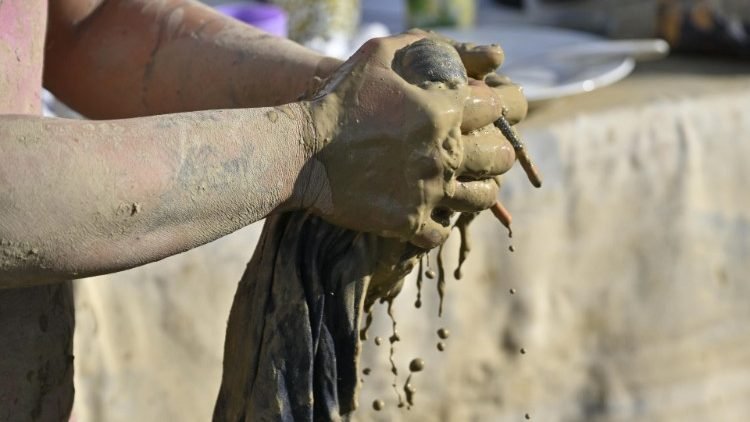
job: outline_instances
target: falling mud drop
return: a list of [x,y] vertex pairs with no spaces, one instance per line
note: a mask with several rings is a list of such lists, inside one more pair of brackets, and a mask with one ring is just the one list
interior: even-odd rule
[[427,252],[426,255],[427,265],[427,269],[425,273],[425,277],[429,279],[433,279],[437,276],[436,275],[435,271],[431,268],[430,256],[430,252]]
[[412,377],[414,373],[421,372],[424,368],[425,364],[423,358],[415,358],[410,362],[409,367],[410,373],[406,380],[403,388],[405,393],[407,403],[409,408],[414,405],[414,395],[416,391],[411,382]]
[[403,408],[405,405],[405,403],[396,383],[394,382],[392,385],[392,386],[398,397],[398,403],[397,407],[399,408]]
[[382,401],[384,400],[377,399],[375,400],[374,400],[372,405],[374,410],[377,411],[379,411],[383,409],[385,405],[386,404]]
[[391,367],[391,372],[396,376],[398,375],[398,371],[393,358],[394,358],[395,349],[394,344],[400,340],[397,331],[396,322],[392,312],[392,300],[389,300],[388,303],[387,313],[390,318],[392,322],[392,334],[389,338],[390,347],[389,356],[389,360]]
[[445,289],[445,273],[442,256],[443,249],[443,245],[441,245],[438,250],[437,262],[438,268],[438,277],[437,288],[439,297],[439,301],[438,316],[442,317]]
[[515,249],[513,245],[510,245],[508,249],[509,249],[510,252],[515,252]]
[[450,332],[448,329],[444,328],[441,328],[437,330],[437,334],[439,338],[444,340],[450,337]]
[[360,335],[359,336],[361,341],[363,341],[367,340],[367,332],[372,323],[373,319],[372,313],[371,311],[367,313],[367,315],[365,325],[360,331]]
[[531,417],[527,412],[524,417],[525,417],[526,420],[530,420],[531,418]]
[[424,368],[425,364],[423,359],[419,358],[415,358],[410,362],[409,366],[409,370],[412,372],[421,372]]
[[400,338],[397,332],[396,321],[394,317],[392,308],[393,298],[388,299],[387,313],[392,323],[392,334],[389,339],[390,344],[389,357],[389,362],[391,366],[391,371],[394,376],[394,380],[392,386],[398,398],[398,407],[404,407],[404,402],[400,392],[397,386],[398,382],[398,370],[395,364],[394,358],[395,348],[394,344],[401,339]]
[[457,280],[462,278],[463,275],[461,270],[462,266],[466,259],[469,251],[471,250],[471,243],[468,232],[468,228],[470,224],[479,213],[461,213],[461,214],[456,222],[454,227],[458,228],[460,234],[461,246],[460,244],[458,266],[454,272],[454,276]]
[[520,351],[521,354],[526,354],[526,350],[525,348],[521,348]]
[[445,350],[445,343],[443,342],[438,342],[437,345],[437,350],[441,352]]
[[516,289],[512,288],[509,291],[510,294],[513,295],[516,293]]
[[370,375],[371,371],[371,369],[369,368],[364,368],[363,370],[363,374],[367,376],[368,375]]
[[408,405],[407,408],[410,409],[414,404],[414,396],[416,391],[410,381],[411,381],[412,375],[410,374],[407,378],[403,388],[406,397],[406,401]]
[[378,336],[377,335],[374,339],[374,342],[376,346],[380,346],[382,343],[382,338]]
[[421,299],[421,295],[423,280],[423,262],[420,256],[419,262],[419,266],[417,278],[417,297],[414,305],[417,309],[421,308],[422,303]]

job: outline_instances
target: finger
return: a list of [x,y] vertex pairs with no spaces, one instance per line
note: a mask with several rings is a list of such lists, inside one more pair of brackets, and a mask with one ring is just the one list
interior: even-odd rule
[[491,73],[484,78],[484,82],[491,87],[499,87],[505,85],[509,85],[513,84],[512,80],[508,76],[501,74],[495,73]]
[[527,116],[528,110],[528,103],[524,94],[521,86],[513,84],[509,84],[491,88],[500,99],[504,113],[503,114],[510,124],[514,125],[520,122]]
[[458,181],[455,192],[452,197],[446,197],[442,199],[440,205],[457,212],[478,212],[490,208],[497,200],[499,188],[496,182],[492,179],[483,179],[485,180]]
[[464,179],[487,179],[507,172],[512,166],[516,158],[514,148],[496,127],[491,125],[462,136],[463,143],[464,157],[456,173],[460,177]]
[[504,114],[507,120],[512,124],[519,122],[527,115],[528,106],[521,88],[514,84],[491,87],[480,81],[469,79],[470,95],[465,104],[461,130],[465,133],[491,124]]
[[474,79],[469,79],[470,94],[465,104],[461,127],[461,131],[465,133],[490,125],[502,115],[502,110],[503,104],[498,94],[495,90],[484,83]]
[[438,207],[433,210],[431,216],[424,221],[411,238],[410,242],[419,247],[426,249],[431,249],[444,243],[447,239],[450,233],[450,217],[453,213],[449,208]]
[[504,60],[504,53],[501,47],[495,44],[487,45],[477,45],[470,43],[455,43],[454,46],[458,52],[467,71],[469,77],[481,80],[486,76],[493,73],[500,67]]

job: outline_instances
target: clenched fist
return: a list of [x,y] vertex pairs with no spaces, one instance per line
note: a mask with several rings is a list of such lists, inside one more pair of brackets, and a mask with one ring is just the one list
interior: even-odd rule
[[492,124],[503,114],[512,124],[520,121],[526,114],[527,106],[519,87],[497,77],[493,72],[502,62],[503,55],[500,47],[457,44],[430,33],[411,32],[397,36],[370,40],[325,81],[312,100],[306,103],[313,134],[306,146],[311,158],[302,204],[331,223],[352,229],[405,240],[423,248],[432,248],[444,242],[450,231],[450,216],[454,213],[487,210],[496,200],[499,187],[495,177],[509,170],[515,159],[513,147]]

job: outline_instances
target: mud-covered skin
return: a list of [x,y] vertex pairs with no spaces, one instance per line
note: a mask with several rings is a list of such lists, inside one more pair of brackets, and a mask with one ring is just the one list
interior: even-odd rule
[[[315,87],[314,77],[325,77],[340,64],[289,42],[272,37],[221,16],[194,1],[164,0],[57,0],[49,3],[49,26],[46,1],[0,0],[0,267],[0,288],[30,286],[125,269],[169,256],[217,238],[277,211],[304,208],[315,191],[314,210],[336,222],[353,222],[354,228],[413,239],[411,227],[405,233],[397,195],[390,195],[392,185],[380,182],[365,190],[364,202],[374,199],[363,214],[361,206],[340,193],[349,176],[347,156],[366,163],[378,175],[389,167],[376,165],[375,157],[386,162],[392,158],[357,147],[376,141],[372,129],[388,124],[392,140],[410,139],[446,118],[452,137],[458,143],[463,133],[486,125],[499,109],[507,109],[512,123],[525,115],[525,104],[517,87],[474,83],[454,89],[418,88],[400,79],[382,58],[405,46],[404,37],[372,42],[328,83],[332,96],[322,95],[317,104],[339,107],[320,122],[305,102],[276,107],[172,114],[210,108],[222,109],[289,104]],[[70,285],[66,282],[0,291],[0,355],[0,420],[66,420],[72,404],[72,331],[74,322]],[[113,119],[158,114],[154,118],[92,122],[45,119],[39,116],[43,66],[45,85],[63,100],[90,117]],[[430,137],[427,169],[440,170],[442,144]],[[413,128],[393,126],[394,112],[418,117]],[[408,214],[413,215],[420,189],[409,191]],[[444,98],[423,111],[412,109],[435,97]],[[327,143],[341,145],[311,159]],[[380,216],[374,220],[357,220],[355,215]],[[394,280],[386,265],[382,279]],[[358,87],[365,87],[359,100],[354,93]],[[376,90],[380,79],[389,90]],[[469,76],[483,73],[469,68]],[[329,128],[331,137],[319,137]],[[474,154],[464,148],[464,158]]]
[[512,147],[492,123],[505,112],[517,122],[526,114],[526,106],[520,91],[514,86],[489,87],[481,81],[468,82],[465,72],[456,72],[464,66],[454,47],[423,33],[409,33],[394,37],[369,41],[333,75],[310,105],[315,135],[314,149],[316,162],[321,165],[325,184],[307,199],[314,211],[336,225],[408,241],[427,250],[444,242],[450,230],[448,219],[452,211],[478,211],[489,208],[496,199],[498,187],[492,178],[507,171],[516,159]]
[[[110,121],[47,120],[26,116],[0,117],[0,157],[16,164],[0,165],[0,203],[13,205],[3,209],[0,222],[0,287],[19,287],[99,274],[133,267],[187,250],[243,227],[279,209],[293,194],[293,188],[306,163],[301,125],[306,115],[298,104],[280,108],[266,108],[206,111]],[[279,114],[274,122],[267,116],[271,113]]]

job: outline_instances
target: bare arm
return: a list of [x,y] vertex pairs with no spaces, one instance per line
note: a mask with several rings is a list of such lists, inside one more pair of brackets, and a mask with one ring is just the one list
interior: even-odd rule
[[[311,102],[268,108],[209,111],[100,122],[59,120],[27,116],[0,116],[0,287],[23,286],[115,271],[157,260],[218,238],[278,210],[306,209],[339,226],[398,238],[429,249],[443,242],[450,231],[448,213],[484,210],[495,202],[498,187],[493,178],[507,171],[514,161],[513,148],[491,124],[502,114],[514,123],[524,116],[526,108],[521,91],[513,85],[491,85],[469,81],[453,46],[429,39],[422,33],[370,40],[330,77]],[[415,86],[399,75],[411,75],[422,63],[403,51],[420,51],[430,45],[426,52],[456,63],[460,73],[447,85],[439,81]]]
[[72,107],[92,118],[118,118],[208,109],[271,106],[295,101],[304,93],[313,77],[327,75],[341,63],[337,60],[326,58],[291,41],[271,36],[264,32],[219,14],[212,9],[195,1],[173,0],[102,0],[94,1],[72,0],[50,1],[49,22],[44,78],[45,86]]
[[21,286],[117,271],[160,259],[210,241],[260,219],[292,201],[295,184],[309,155],[304,142],[310,139],[308,114],[300,103],[275,109],[219,110],[112,121],[93,122],[20,116],[0,116],[0,288]]

